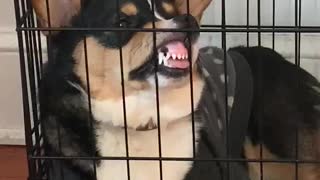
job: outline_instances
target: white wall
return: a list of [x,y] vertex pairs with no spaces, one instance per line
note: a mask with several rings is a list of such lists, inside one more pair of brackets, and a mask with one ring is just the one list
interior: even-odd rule
[[[246,9],[247,5],[247,0],[225,0],[226,4],[226,23],[236,25],[247,25],[246,17],[247,13]],[[295,0],[275,0],[276,12],[275,10],[276,18],[276,25],[295,25]],[[302,0],[301,12],[302,18],[302,25],[307,25],[311,26],[320,25],[320,1],[316,0]],[[213,2],[210,6],[207,12],[207,16],[204,19],[205,23],[212,24],[221,24],[221,0],[213,0]],[[272,14],[273,10],[272,6],[273,0],[260,0],[261,4],[261,21],[263,25],[272,25]],[[250,25],[257,25],[257,0],[248,0],[250,8]]]
[[[23,144],[24,140],[22,107],[19,62],[19,57],[17,51],[17,47],[16,34],[14,30],[15,26],[15,21],[13,7],[13,0],[0,0],[0,93],[0,144]],[[302,62],[302,66],[320,79],[320,34],[302,34]],[[226,0],[226,6],[227,24],[246,25],[246,4],[247,0]],[[294,25],[294,5],[295,0],[276,0],[276,25]],[[320,26],[320,0],[304,0],[302,8],[302,25],[315,25]],[[290,60],[294,60],[294,35],[280,33],[276,35],[276,50],[283,54]],[[204,24],[219,25],[221,22],[221,0],[215,0],[210,6],[204,17]],[[261,0],[262,10],[262,25],[272,25],[272,0]],[[227,33],[227,46],[246,45],[246,33]],[[221,33],[202,33],[202,45],[206,45],[221,46]],[[250,4],[250,25],[257,25],[257,13],[256,4],[257,0],[249,0]],[[266,33],[262,35],[262,45],[271,47],[271,33]],[[250,45],[257,45],[257,38],[256,34],[250,34]]]
[[13,0],[0,0],[0,93],[0,144],[19,144],[23,143],[23,118],[22,111],[21,88],[20,81],[19,60],[17,50],[17,43],[15,31],[15,20],[13,7]]
[[[301,33],[301,66],[320,79],[320,33]],[[247,0],[226,0],[226,25],[247,25]],[[275,24],[278,26],[295,26],[295,0],[275,0],[276,11],[275,12]],[[303,0],[301,8],[301,25],[306,26],[320,26],[320,0]],[[275,49],[291,61],[294,62],[295,58],[295,33],[275,33]],[[216,25],[221,25],[221,0],[213,0],[213,2],[209,7],[203,19],[203,24]],[[273,12],[272,7],[273,7],[272,0],[261,0],[261,25],[270,26],[272,25],[272,16]],[[230,47],[240,45],[247,45],[247,33],[227,33],[227,47]],[[202,41],[203,46],[208,45],[221,47],[222,41],[221,33],[201,33]],[[250,9],[250,25],[257,25],[258,20],[257,7],[257,0],[248,0]],[[261,41],[263,46],[272,47],[272,33],[262,33]],[[250,33],[249,40],[251,46],[258,45],[258,38],[257,33]]]

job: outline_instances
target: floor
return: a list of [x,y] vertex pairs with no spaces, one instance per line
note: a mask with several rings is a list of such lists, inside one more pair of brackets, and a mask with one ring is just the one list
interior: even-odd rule
[[26,155],[25,148],[22,146],[0,146],[0,180],[26,180],[27,178],[27,174]]

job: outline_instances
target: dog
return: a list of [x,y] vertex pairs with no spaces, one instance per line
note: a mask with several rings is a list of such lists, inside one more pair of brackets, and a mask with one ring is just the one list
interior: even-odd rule
[[[135,0],[33,0],[32,4],[37,15],[39,25],[44,28],[52,27],[57,29],[43,32],[52,38],[53,58],[49,61],[41,81],[39,93],[42,124],[45,137],[45,151],[48,156],[81,157],[98,157],[93,159],[79,158],[52,161],[51,179],[122,180],[127,179],[140,180],[165,179],[163,180],[206,179],[213,179],[219,171],[215,164],[187,161],[195,156],[206,158],[211,156],[202,155],[200,150],[203,146],[205,129],[210,129],[193,110],[202,111],[201,99],[208,99],[205,92],[207,85],[205,76],[209,76],[201,67],[201,51],[198,47],[199,32],[172,32],[164,31],[154,33],[150,31],[136,32],[128,29],[140,28],[149,29],[155,28],[166,29],[198,29],[202,14],[212,0],[190,0],[189,4],[183,0]],[[240,54],[246,61],[251,70],[253,85],[253,97],[248,126],[245,130],[246,138],[242,145],[242,155],[249,160],[260,159],[275,160],[280,162],[248,162],[241,165],[253,180],[263,177],[264,179],[293,180],[296,175],[302,180],[320,180],[320,165],[307,161],[320,160],[320,83],[308,73],[285,60],[281,55],[270,49],[259,47],[236,47],[229,50]],[[83,28],[97,28],[92,30],[71,31],[62,27]],[[305,162],[296,166],[294,162],[279,161],[298,159]],[[98,28],[114,28],[126,31],[102,31]],[[163,157],[168,159],[160,162],[153,157]],[[118,158],[130,156],[134,159]],[[214,123],[218,119],[209,119]],[[214,144],[216,148],[223,144]],[[295,147],[298,138],[298,149]],[[175,157],[181,160],[174,161]]]

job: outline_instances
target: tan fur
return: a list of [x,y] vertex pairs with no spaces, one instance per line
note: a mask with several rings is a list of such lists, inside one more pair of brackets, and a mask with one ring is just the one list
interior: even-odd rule
[[[191,113],[191,102],[190,85],[188,78],[180,79],[180,81],[184,81],[178,87],[164,88],[159,88],[159,109],[161,126],[165,127],[182,117],[187,116]],[[128,127],[135,129],[145,126],[152,120],[154,124],[158,125],[157,120],[156,91],[154,88],[143,90],[139,90],[131,91],[130,95],[126,94],[125,100],[126,102],[126,118]],[[95,117],[98,121],[105,122],[113,125],[122,127],[124,126],[123,103],[122,96],[117,99],[103,99],[105,100],[92,99],[92,111]],[[205,83],[194,73],[194,77],[193,81],[194,87],[194,107],[196,107],[200,99],[202,90]]]
[[[97,40],[91,37],[86,39],[87,53],[85,55],[84,41],[80,42],[75,49],[73,56],[77,63],[76,63],[74,71],[79,76],[83,83],[85,89],[87,85],[86,64],[86,55],[88,60],[88,67],[91,95],[96,99],[102,100],[103,99],[117,99],[122,97],[121,86],[120,50],[116,49],[106,48],[99,44]],[[130,95],[134,90],[140,90],[150,88],[147,83],[135,82],[128,81],[129,72],[139,67],[145,62],[147,57],[153,50],[153,32],[138,32],[131,39],[122,49],[123,64],[125,87],[126,95]],[[155,24],[156,28],[175,28],[175,25],[172,21],[168,20],[166,21],[162,21]],[[173,33],[159,32],[156,35],[157,39],[156,44],[157,46]],[[193,47],[194,53],[193,62],[195,62],[198,53],[196,47]],[[148,23],[143,28],[152,28],[152,23]]]
[[[66,1],[58,0],[48,0],[48,4],[46,0],[32,0],[32,5],[37,15],[37,17],[40,23],[40,26],[45,27],[57,27],[66,26],[70,25],[70,22],[72,18],[76,15],[77,15],[81,8],[81,1],[79,0],[64,0]],[[50,10],[50,15],[47,11],[47,5],[48,5]],[[48,31],[44,33],[48,34]]]
[[[88,70],[90,85],[90,94],[93,100],[93,105],[97,118],[103,121],[110,121],[115,125],[123,126],[122,97],[120,58],[119,49],[114,49],[103,47],[94,37],[85,38],[87,53],[85,53],[84,41],[80,42],[77,46],[73,54],[76,63],[73,71],[78,75],[82,82],[83,88],[87,90],[88,83],[87,82],[86,55],[88,63]],[[156,102],[154,82],[154,77],[141,81],[131,81],[128,73],[147,62],[147,58],[153,50],[153,32],[137,32],[126,45],[122,47],[123,71],[124,84],[127,107],[128,126],[134,128],[146,125],[151,119],[156,122]],[[161,112],[161,119],[165,118],[164,124],[191,113],[189,76],[177,79],[164,78],[171,85],[159,89]],[[196,71],[196,67],[194,67],[193,77],[194,85],[194,100],[195,104],[199,101],[203,83]],[[171,32],[159,32],[155,34],[157,39],[156,45],[158,45],[173,35]],[[155,25],[159,28],[175,28],[175,23],[170,20],[157,22]],[[198,50],[196,46],[192,46],[193,55],[192,59],[193,65],[197,58],[198,54]],[[136,108],[140,101],[145,102],[147,107],[143,108]],[[152,24],[150,23],[143,28],[152,28]],[[181,110],[177,113],[171,110]],[[106,116],[106,113],[113,118]],[[106,112],[112,108],[111,112]]]
[[126,3],[121,7],[121,11],[125,14],[129,16],[132,16],[137,14],[138,12],[138,10],[136,6],[132,3]]
[[167,2],[163,2],[162,5],[163,9],[169,14],[174,14],[175,13],[175,9],[173,5]]
[[[268,162],[263,162],[262,165],[263,179],[270,180],[296,180],[296,163],[286,163],[278,162],[280,163]],[[260,155],[260,145],[255,146],[247,139],[245,146],[245,154],[246,158],[260,160],[258,159],[271,160],[279,160],[280,158],[275,155],[276,154],[271,153],[269,149],[262,144],[262,158]],[[320,176],[320,164],[315,164],[299,163],[297,167],[298,167],[298,180],[319,180]],[[260,171],[261,173],[261,163],[251,162],[253,163],[248,163],[251,180],[259,180],[261,176]]]
[[[189,12],[192,15],[200,22],[202,17],[203,13],[207,7],[208,7],[212,0],[189,0]],[[187,2],[188,0],[175,0],[175,4],[178,10],[179,14],[187,14],[188,12],[187,6]]]

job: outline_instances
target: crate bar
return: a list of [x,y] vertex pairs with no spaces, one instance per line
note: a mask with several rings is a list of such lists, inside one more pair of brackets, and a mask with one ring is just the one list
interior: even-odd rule
[[226,28],[218,29],[220,28],[214,29],[176,29],[164,28],[160,29],[144,28],[143,29],[139,28],[125,28],[127,29],[119,28],[78,28],[64,27],[58,28],[52,27],[54,28],[17,28],[17,31],[76,31],[74,30],[81,31],[107,31],[105,32],[112,31],[119,31],[140,32],[228,32],[232,33],[251,32],[258,32],[273,33],[271,32],[292,33],[298,32],[305,33],[320,33],[320,27],[311,27],[291,28],[262,28],[258,29],[256,28],[248,29],[239,27],[233,28]]
[[[261,27],[261,0],[257,0],[257,21],[258,29],[262,28]],[[261,46],[261,33],[262,32],[258,31],[258,46]]]
[[[247,5],[246,10],[247,11],[246,18],[247,24],[246,28],[249,29],[250,27],[250,0],[246,0],[246,4],[247,2],[246,7]],[[247,47],[251,46],[250,45],[250,34],[251,33],[247,32]]]
[[[193,77],[192,56],[193,58],[192,53],[191,47],[192,49],[190,33],[188,33],[187,36],[189,43],[188,50],[188,54],[190,66],[189,72],[190,74],[190,92],[191,98],[190,96],[191,106],[191,111],[192,129],[192,133],[193,157],[196,157],[196,141],[195,132],[196,134],[195,127],[195,122],[194,105],[194,96],[193,81]],[[186,0],[187,2],[187,14],[190,15],[190,0]],[[190,25],[190,20],[188,17],[188,22]]]
[[[276,0],[273,0],[272,6],[273,4],[272,10],[273,8],[272,15],[272,25],[273,29],[275,28],[276,24]],[[272,48],[274,51],[275,47],[275,32],[272,32]]]
[[[295,65],[299,67],[300,67],[300,63],[301,47],[301,34],[300,32],[296,32],[295,35]],[[295,27],[300,28],[301,26],[301,0],[295,0]],[[296,126],[295,129],[295,157],[298,161],[299,157],[299,146],[298,148],[299,142],[299,133],[298,126]],[[294,163],[295,167],[295,179],[298,180],[299,174],[299,163],[297,162]],[[299,81],[298,83],[300,83]]]
[[[89,72],[88,53],[87,47],[86,32],[83,36],[83,43],[85,62],[86,77],[87,87],[87,92],[88,104],[89,112],[88,119],[89,125],[91,132],[92,135],[94,131],[92,112],[92,108],[91,95],[90,81]],[[96,166],[96,160],[94,159],[92,159],[93,167],[94,178],[97,179]],[[94,152],[95,146],[96,145],[92,142],[90,146],[92,151],[90,154],[94,157],[96,154],[95,150]],[[84,0],[80,0],[81,8],[82,8],[84,4]],[[83,17],[81,17],[82,19],[83,21]]]
[[[28,59],[28,71],[29,75],[30,91],[32,108],[33,128],[35,129],[34,133],[35,137],[35,142],[34,146],[36,147],[40,147],[40,137],[39,126],[35,125],[39,123],[38,111],[37,100],[38,100],[37,95],[36,89],[39,82],[38,70],[36,65],[36,61],[38,60],[36,54],[33,52],[37,52],[36,47],[35,40],[34,42],[35,35],[34,37],[35,33],[34,31],[32,32],[27,32],[26,39],[26,43],[28,43],[27,49]],[[32,16],[28,16],[26,23],[26,25],[30,27],[34,27]],[[32,8],[31,7],[30,1],[26,1],[26,7],[29,12]],[[40,151],[40,148],[36,150]],[[38,161],[37,164],[39,163]]]
[[[227,65],[227,61],[226,36],[226,32],[224,31],[222,33],[222,44],[224,63],[223,61],[224,71],[225,77],[224,75],[225,87],[224,89],[225,93],[225,98],[224,96],[225,104],[225,108],[226,130],[226,158],[228,159],[230,158],[230,154],[229,129],[229,125],[228,102],[228,73],[227,69],[228,69]],[[221,7],[222,8],[221,25],[222,30],[224,30],[226,29],[226,0],[222,0]],[[226,164],[227,167],[226,178],[228,180],[230,179],[230,161],[227,161]]]
[[[158,128],[157,126],[158,134],[158,141],[159,153],[159,157],[162,158],[162,154],[161,133],[160,115],[159,100],[159,91],[158,76],[157,71],[158,73],[158,62],[156,61],[154,62],[155,68],[155,77],[156,95],[156,102],[157,116],[157,120]],[[155,10],[155,0],[149,0],[151,3],[151,9],[153,13],[152,22],[152,30],[156,30],[155,21],[156,23]],[[158,31],[153,31],[153,51],[156,52],[157,52],[156,43],[156,32]],[[163,160],[159,159],[159,166],[160,176],[160,180],[163,180],[163,174],[162,161]]]
[[63,157],[59,156],[32,156],[29,158],[34,159],[46,159],[65,160],[69,159],[90,160],[94,159],[99,160],[126,160],[147,161],[160,161],[158,160],[167,161],[190,161],[211,162],[220,162],[218,161],[225,162],[250,162],[257,163],[263,161],[261,162],[268,163],[294,163],[296,162],[306,164],[320,164],[320,160],[307,160],[287,159],[255,159],[235,158],[213,158],[209,159],[189,158],[169,157],[135,157],[134,156],[127,158],[129,157],[118,157],[114,156],[102,157],[79,156],[67,156]]
[[[258,124],[258,135],[260,139],[262,139],[263,133],[263,111],[264,107],[262,102],[260,107],[258,107],[258,119],[259,117]],[[259,76],[261,80],[258,84],[258,93],[260,97],[263,96],[263,81],[262,83],[263,78],[262,77],[264,76],[262,72],[262,62],[260,61],[258,61],[258,76]],[[257,20],[258,30],[260,30],[261,26],[261,0],[257,0]],[[260,180],[263,180],[264,178],[263,166],[264,166],[263,162],[261,162],[259,163],[260,167],[259,169],[260,173]],[[259,154],[261,160],[263,157],[263,146],[261,142],[259,148]],[[261,31],[258,31],[258,45],[259,47],[262,45],[261,36]]]
[[[28,89],[26,73],[26,69],[24,53],[23,36],[22,31],[17,31],[18,44],[19,48],[20,67],[21,81],[22,88],[23,108],[24,122],[25,136],[26,146],[27,144],[26,150],[28,162],[28,168],[29,178],[34,176],[36,174],[35,167],[35,163],[34,159],[30,158],[32,154],[32,150],[31,147],[33,143],[32,137],[31,134],[31,122],[30,111],[28,93]],[[20,19],[21,15],[20,12],[21,8],[20,7],[19,0],[14,0],[14,4],[16,20],[16,27],[18,27],[21,23]]]
[[[129,157],[129,147],[128,136],[127,117],[126,108],[125,89],[123,63],[123,56],[122,47],[120,47],[119,52],[120,58],[121,82],[122,98],[124,122],[125,141],[126,155],[126,157],[130,158]],[[131,179],[130,174],[130,162],[129,160],[130,159],[126,160],[128,180],[130,180]],[[120,16],[120,0],[117,0],[117,14],[119,22],[120,22],[121,17]],[[121,42],[122,37],[120,33],[118,35],[119,42]],[[118,24],[119,29],[120,28],[120,24]]]

